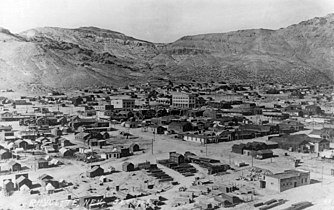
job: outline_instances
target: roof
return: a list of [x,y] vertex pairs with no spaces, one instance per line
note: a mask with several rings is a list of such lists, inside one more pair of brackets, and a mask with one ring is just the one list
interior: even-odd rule
[[53,179],[53,177],[47,174],[44,174],[40,176],[37,178],[41,180],[48,179]]
[[0,149],[0,155],[5,153],[9,152],[9,151],[2,149]]
[[46,186],[45,185],[46,190],[54,190],[55,188],[50,181]]
[[63,147],[60,149],[59,148],[59,152],[63,154],[69,150]]
[[91,173],[89,172],[93,172],[99,169],[100,169],[104,170],[99,166],[94,166],[94,167],[87,171],[87,172]]
[[24,191],[29,190],[31,189],[25,184],[24,184],[20,187],[20,191]]
[[183,126],[188,125],[190,124],[191,126],[191,123],[186,121],[180,121],[176,122],[171,122],[169,125],[169,126],[174,125],[179,125]]
[[16,164],[22,165],[14,160],[10,160],[7,164],[8,166],[12,166]]
[[259,150],[258,149],[257,154],[271,154],[274,152],[272,150],[266,149],[264,150]]
[[130,162],[125,162],[121,165],[124,166],[126,166],[130,164],[134,165]]
[[90,135],[89,133],[81,132],[75,135],[78,137],[84,137]]
[[17,183],[19,183],[26,179],[27,178],[23,176],[19,176],[16,180]]
[[299,134],[295,135],[287,135],[279,137],[274,137],[269,140],[279,143],[284,143],[282,142],[289,144],[293,144],[297,145],[303,143],[305,140],[305,142],[309,142],[311,138],[305,134]]
[[5,185],[9,183],[11,183],[13,182],[9,179],[7,179],[3,181],[4,186]]
[[315,129],[313,130],[308,134],[319,135],[320,135],[324,132],[321,130]]
[[287,170],[281,173],[278,173],[270,175],[266,175],[266,176],[276,178],[281,180],[282,179],[288,179],[293,177],[300,176],[302,174],[309,174],[309,172],[296,170]]

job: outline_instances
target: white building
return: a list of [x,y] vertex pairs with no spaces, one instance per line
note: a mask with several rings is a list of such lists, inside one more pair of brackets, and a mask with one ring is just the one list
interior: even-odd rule
[[111,103],[112,106],[113,104],[114,109],[118,110],[129,111],[130,111],[135,108],[135,100],[133,99],[112,99],[110,103]]

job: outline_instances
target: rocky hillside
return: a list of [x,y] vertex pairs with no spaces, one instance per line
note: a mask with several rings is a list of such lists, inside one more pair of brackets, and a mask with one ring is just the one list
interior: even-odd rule
[[[278,30],[267,30],[263,29],[251,30],[245,30],[220,34],[208,34],[183,37],[175,42],[162,47],[161,51],[165,54],[172,56],[178,65],[190,71],[199,78],[222,78],[220,79],[243,81],[247,80],[281,82],[302,83],[321,83],[333,80],[334,42],[334,15],[330,15],[322,18],[317,18],[307,21]],[[184,75],[181,69],[180,76]]]
[[84,27],[75,29],[53,28],[37,28],[15,35],[4,29],[0,29],[0,88],[18,88],[32,90],[45,90],[49,88],[73,88],[97,85],[120,85],[145,81],[149,79],[160,78],[166,78],[174,80],[221,81],[246,82],[271,82],[309,84],[330,83],[334,80],[334,15],[330,15],[320,18],[316,18],[277,30],[256,29],[217,34],[207,34],[183,37],[175,42],[167,44],[156,44],[130,37],[118,32],[91,27]]

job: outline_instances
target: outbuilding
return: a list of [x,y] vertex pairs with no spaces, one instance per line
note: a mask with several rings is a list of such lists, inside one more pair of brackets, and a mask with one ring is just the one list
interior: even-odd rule
[[134,164],[129,162],[124,162],[122,165],[122,170],[127,172],[134,171]]

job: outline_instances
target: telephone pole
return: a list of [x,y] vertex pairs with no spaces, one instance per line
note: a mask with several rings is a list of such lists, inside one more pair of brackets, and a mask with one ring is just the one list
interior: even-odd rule
[[154,139],[152,139],[152,156],[153,154],[153,145]]

